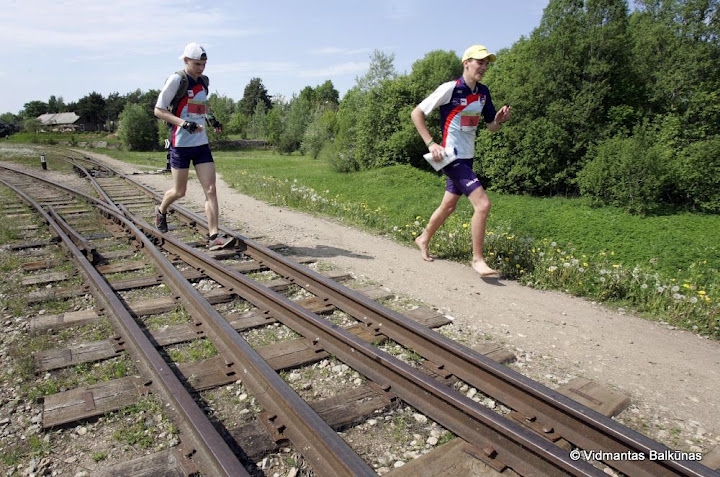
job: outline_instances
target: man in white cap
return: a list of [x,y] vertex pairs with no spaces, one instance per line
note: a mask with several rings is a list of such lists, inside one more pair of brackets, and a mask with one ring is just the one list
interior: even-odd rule
[[175,73],[168,78],[160,93],[154,109],[155,116],[165,121],[170,126],[170,142],[169,159],[174,183],[172,188],[165,192],[162,202],[156,209],[156,227],[163,233],[168,232],[167,213],[171,204],[186,195],[190,163],[194,164],[195,172],[206,196],[205,209],[208,225],[208,246],[212,251],[232,244],[234,239],[218,235],[219,210],[216,186],[216,171],[205,127],[207,117],[218,132],[221,125],[208,114],[207,107],[209,80],[203,73],[208,58],[205,50],[199,43],[188,43],[180,59],[184,61],[184,69]]
[[[473,207],[474,211],[471,221],[472,251],[472,267],[481,277],[497,278],[500,274],[487,264],[482,253],[487,219],[491,204],[486,192],[473,170],[476,131],[482,117],[487,128],[494,133],[511,117],[511,108],[506,105],[496,111],[492,102],[489,89],[480,82],[490,63],[497,58],[482,45],[473,45],[466,50],[462,58],[463,74],[459,79],[443,83],[411,112],[411,119],[435,161],[441,161],[447,150],[453,151],[457,159],[441,169],[447,178],[445,192],[440,205],[431,216],[422,234],[415,239],[424,260],[432,262],[433,258],[429,253],[429,243],[435,233],[455,209],[457,203],[462,195],[467,196]],[[435,142],[426,124],[425,118],[436,108],[440,108],[442,138],[439,144]]]

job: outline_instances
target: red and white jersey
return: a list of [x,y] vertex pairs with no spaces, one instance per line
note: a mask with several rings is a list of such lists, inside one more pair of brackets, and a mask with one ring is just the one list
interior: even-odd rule
[[[192,133],[180,127],[173,125],[171,129],[170,139],[172,147],[190,147],[208,144],[208,137],[205,129],[208,93],[202,83],[188,75],[188,93],[179,101],[175,115],[186,121],[193,121],[202,126],[201,132]],[[170,106],[181,83],[181,76],[176,73],[169,77],[162,89],[155,106],[161,109],[166,109]]]
[[489,89],[479,82],[472,91],[467,85],[462,77],[456,80],[444,83],[418,105],[427,117],[436,107],[440,109],[442,136],[442,146],[454,148],[457,158],[462,159],[474,158],[476,131],[482,117],[485,123],[490,123],[495,119],[496,111],[490,97]]

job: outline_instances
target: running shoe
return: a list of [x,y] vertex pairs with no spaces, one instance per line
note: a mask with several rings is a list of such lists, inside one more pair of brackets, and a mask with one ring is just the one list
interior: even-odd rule
[[168,231],[167,218],[167,214],[161,213],[157,205],[155,209],[156,216],[155,220],[156,228],[163,233],[169,232]]
[[217,235],[208,239],[208,250],[211,251],[219,250],[227,248],[234,244],[236,238],[230,237]]

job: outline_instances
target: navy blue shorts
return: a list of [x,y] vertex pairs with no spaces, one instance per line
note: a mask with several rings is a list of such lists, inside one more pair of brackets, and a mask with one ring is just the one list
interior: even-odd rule
[[483,186],[474,172],[472,167],[473,163],[473,159],[458,159],[442,169],[442,171],[447,177],[445,190],[453,194],[469,196],[475,190]]
[[170,150],[170,164],[173,169],[189,169],[191,163],[195,166],[202,163],[213,162],[213,158],[208,144],[191,147],[181,147],[177,148],[173,147]]

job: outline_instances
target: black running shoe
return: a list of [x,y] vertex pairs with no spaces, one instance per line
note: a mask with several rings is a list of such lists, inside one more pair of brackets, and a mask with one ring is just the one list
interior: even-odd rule
[[167,214],[160,213],[159,207],[155,208],[156,216],[155,223],[157,229],[164,233],[168,232],[167,218]]

